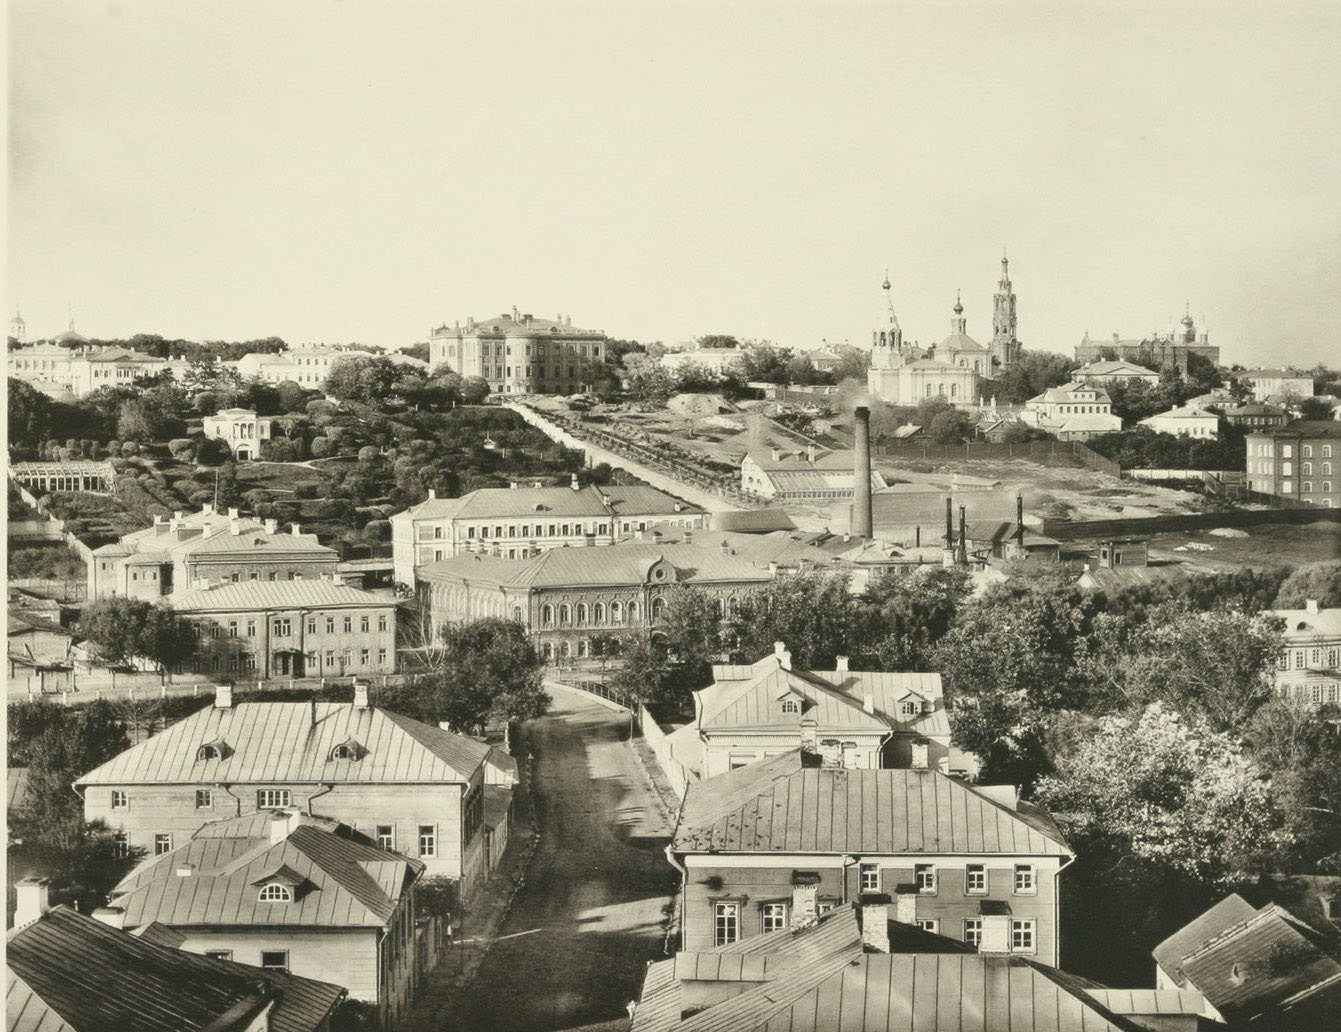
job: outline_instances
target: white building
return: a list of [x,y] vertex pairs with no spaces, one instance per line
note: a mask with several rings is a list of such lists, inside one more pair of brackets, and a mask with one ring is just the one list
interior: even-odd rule
[[260,442],[271,438],[272,420],[268,417],[259,417],[255,411],[241,408],[231,408],[203,418],[203,431],[207,438],[223,440],[228,444],[233,457],[239,461],[254,460],[260,456]]
[[1314,396],[1314,382],[1312,377],[1306,373],[1291,370],[1273,369],[1256,369],[1229,374],[1251,385],[1254,401],[1261,401],[1288,396],[1307,398]]
[[1218,439],[1219,416],[1194,404],[1189,404],[1156,414],[1139,421],[1140,425],[1149,427],[1157,432],[1200,439]]
[[514,306],[511,312],[478,321],[468,317],[466,324],[442,325],[432,330],[429,342],[431,368],[445,364],[464,377],[477,376],[487,381],[493,394],[559,393],[569,394],[587,390],[591,381],[591,365],[605,360],[606,337],[603,331],[574,328],[570,315],[550,321],[520,311]]
[[1277,662],[1275,686],[1280,693],[1314,704],[1341,703],[1341,607],[1321,608],[1316,600],[1309,600],[1303,609],[1275,610],[1270,614],[1284,621],[1283,647]]
[[368,351],[319,345],[298,345],[279,353],[251,353],[234,362],[227,363],[246,380],[255,377],[273,385],[291,381],[308,390],[320,390],[335,363],[344,358],[371,358],[384,357],[397,364],[422,370],[427,369],[427,364],[411,356],[398,353],[378,355]]
[[[7,353],[7,375],[28,383],[35,388],[61,400],[67,395],[72,398],[83,397],[103,387],[128,386],[141,376],[151,375],[167,370],[170,364],[167,360],[124,348],[71,348],[48,342],[17,349]],[[74,339],[62,333],[61,338]]]
[[678,374],[688,367],[700,367],[711,375],[719,377],[733,371],[738,371],[745,354],[745,348],[699,348],[692,350],[668,353],[661,358],[660,365],[673,374]]
[[1072,373],[1072,381],[1077,382],[1104,385],[1115,383],[1143,382],[1151,386],[1157,385],[1160,378],[1159,373],[1146,367],[1133,362],[1119,360],[1093,362],[1078,368]]
[[1061,440],[1086,440],[1104,433],[1116,432],[1122,429],[1122,420],[1111,413],[1111,399],[1102,386],[1074,382],[1051,388],[1026,402],[1021,419],[1046,431]]

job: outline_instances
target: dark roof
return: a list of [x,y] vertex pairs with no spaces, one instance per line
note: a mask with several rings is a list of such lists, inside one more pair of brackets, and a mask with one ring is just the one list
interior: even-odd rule
[[336,985],[180,951],[124,933],[64,907],[57,907],[36,921],[9,934],[6,959],[10,974],[5,1011],[10,1032],[191,1032],[196,1029],[227,1032],[249,1028],[258,1011],[273,999],[269,1028],[274,1032],[314,1032],[346,994]]
[[1253,916],[1257,911],[1235,892],[1226,897],[1157,945],[1152,952],[1156,964],[1172,978],[1181,984],[1183,980],[1180,964],[1181,959],[1201,944],[1218,935],[1227,929]]
[[938,771],[917,769],[846,770],[810,767],[800,749],[795,750],[689,786],[672,844],[679,852],[926,854],[990,854],[1069,856],[1073,854],[1046,812],[1022,802],[1015,810]]
[[754,510],[747,510],[713,513],[711,519],[711,529],[718,531],[749,533],[765,533],[775,531],[791,531],[797,528],[785,510],[778,508],[765,508]]

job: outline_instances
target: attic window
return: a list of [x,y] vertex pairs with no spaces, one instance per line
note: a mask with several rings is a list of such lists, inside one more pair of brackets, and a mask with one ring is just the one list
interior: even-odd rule
[[1324,917],[1330,921],[1334,921],[1341,917],[1341,909],[1337,905],[1337,898],[1330,896],[1320,896],[1320,903]]
[[919,703],[909,699],[901,704],[901,715],[906,716],[917,716],[920,712],[921,708]]
[[1232,967],[1229,974],[1229,978],[1232,983],[1236,985],[1242,985],[1244,981],[1244,975],[1241,964],[1235,963]]
[[784,714],[800,714],[800,705],[798,700],[794,698],[784,698],[781,703],[781,709]]
[[262,886],[258,894],[258,902],[276,902],[289,903],[293,901],[293,892],[291,888],[283,884],[273,882]]
[[359,760],[368,751],[358,742],[352,738],[333,747],[329,759],[334,760]]
[[216,740],[204,744],[197,750],[197,759],[202,761],[209,760],[223,760],[232,752],[227,743],[221,740]]

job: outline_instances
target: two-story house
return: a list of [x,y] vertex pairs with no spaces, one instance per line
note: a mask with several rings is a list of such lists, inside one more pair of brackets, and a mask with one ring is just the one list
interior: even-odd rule
[[1061,386],[1049,388],[1026,402],[1021,419],[1046,431],[1060,440],[1073,440],[1084,441],[1105,433],[1120,431],[1122,427],[1121,418],[1111,413],[1111,398],[1103,387],[1094,383],[1074,381]]
[[208,438],[221,440],[227,443],[233,458],[240,461],[254,460],[260,456],[260,442],[271,439],[272,421],[269,417],[259,417],[254,410],[239,408],[223,409],[213,415],[203,417],[202,424],[204,435]]
[[656,527],[701,528],[707,524],[704,510],[650,487],[610,485],[579,487],[575,474],[569,487],[518,486],[475,490],[458,498],[439,499],[431,489],[425,501],[391,517],[394,573],[397,583],[416,586],[415,568],[470,552],[502,558],[524,559],[554,548],[602,546],[633,539],[637,534]]
[[800,747],[831,757],[839,766],[850,769],[910,767],[948,771],[965,767],[966,758],[952,748],[940,674],[849,671],[847,657],[839,657],[836,671],[801,670],[794,667],[784,643],[777,642],[773,653],[751,665],[714,665],[712,685],[695,694],[695,722],[702,747],[701,775],[706,779]]
[[1271,614],[1283,621],[1283,647],[1277,659],[1274,680],[1276,691],[1314,705],[1341,703],[1341,607],[1322,608],[1315,599],[1306,601],[1304,608],[1275,610]]
[[86,820],[103,820],[114,830],[120,849],[156,855],[173,851],[206,822],[281,808],[335,818],[378,844],[422,861],[428,875],[458,879],[465,897],[488,871],[483,837],[485,769],[489,746],[369,704],[366,688],[355,685],[353,702],[232,702],[232,688],[220,686],[214,702],[83,775],[74,785],[83,799]]
[[681,907],[682,949],[699,951],[790,925],[794,885],[816,883],[820,911],[857,899],[861,893],[885,893],[895,898],[901,922],[977,945],[987,917],[1008,914],[1009,950],[1054,965],[1058,956],[1058,874],[1074,857],[1049,815],[1019,797],[1013,786],[972,786],[931,769],[848,769],[798,749],[688,786],[668,856],[682,872]]
[[174,611],[195,625],[197,646],[191,660],[181,667],[195,672],[260,678],[368,675],[388,674],[396,671],[396,600],[323,578],[279,581],[201,582],[201,586],[168,598]]
[[415,888],[424,870],[423,862],[340,835],[337,821],[311,817],[296,809],[278,809],[218,820],[202,826],[190,840],[136,869],[111,891],[108,903],[93,915],[110,926],[137,933],[153,925],[157,936],[172,936],[179,950],[310,978],[335,979],[353,999],[377,1005],[381,1029],[393,1028],[408,1009],[418,980],[415,940]]

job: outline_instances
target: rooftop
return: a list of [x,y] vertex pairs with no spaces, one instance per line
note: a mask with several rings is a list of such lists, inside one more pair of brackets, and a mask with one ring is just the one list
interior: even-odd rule
[[56,907],[34,922],[10,933],[6,956],[9,978],[6,1001],[7,1027],[13,1032],[239,1032],[254,1029],[258,1013],[273,1002],[268,1025],[270,1032],[315,1032],[345,995],[343,987],[179,950],[121,932],[65,907]]
[[1064,385],[1050,388],[1030,399],[1026,404],[1031,405],[1037,403],[1084,403],[1088,402],[1103,403],[1110,403],[1110,396],[1102,386],[1080,382],[1072,381]]
[[1014,809],[938,771],[899,769],[860,770],[822,769],[809,765],[799,748],[689,786],[672,844],[676,852],[797,852],[885,854],[991,854],[1057,856],[1073,855],[1049,816],[1038,808],[1021,801]]
[[[439,783],[468,781],[487,756],[489,746],[397,714],[371,706],[315,702],[242,702],[226,708],[211,704],[125,751],[81,777],[77,784],[232,783]],[[352,739],[365,750],[359,759],[332,759],[333,748]],[[224,743],[216,758],[200,758],[202,745]]]
[[1341,607],[1320,607],[1314,612],[1307,608],[1297,609],[1278,609],[1270,612],[1285,622],[1284,633],[1286,640],[1310,639],[1318,636],[1329,637],[1341,637]]
[[639,516],[702,513],[702,509],[651,487],[641,486],[591,485],[576,491],[566,486],[499,488],[479,489],[457,498],[431,498],[392,517],[477,519],[481,518],[535,516],[542,517],[565,517]]
[[170,600],[174,609],[180,612],[195,612],[225,610],[243,611],[311,607],[355,606],[364,607],[395,607],[394,599],[353,588],[338,582],[309,578],[287,581],[255,581],[217,583],[175,594]]
[[1158,379],[1160,373],[1132,362],[1118,360],[1093,362],[1075,369],[1071,375],[1076,378],[1087,376],[1119,376],[1148,377]]

